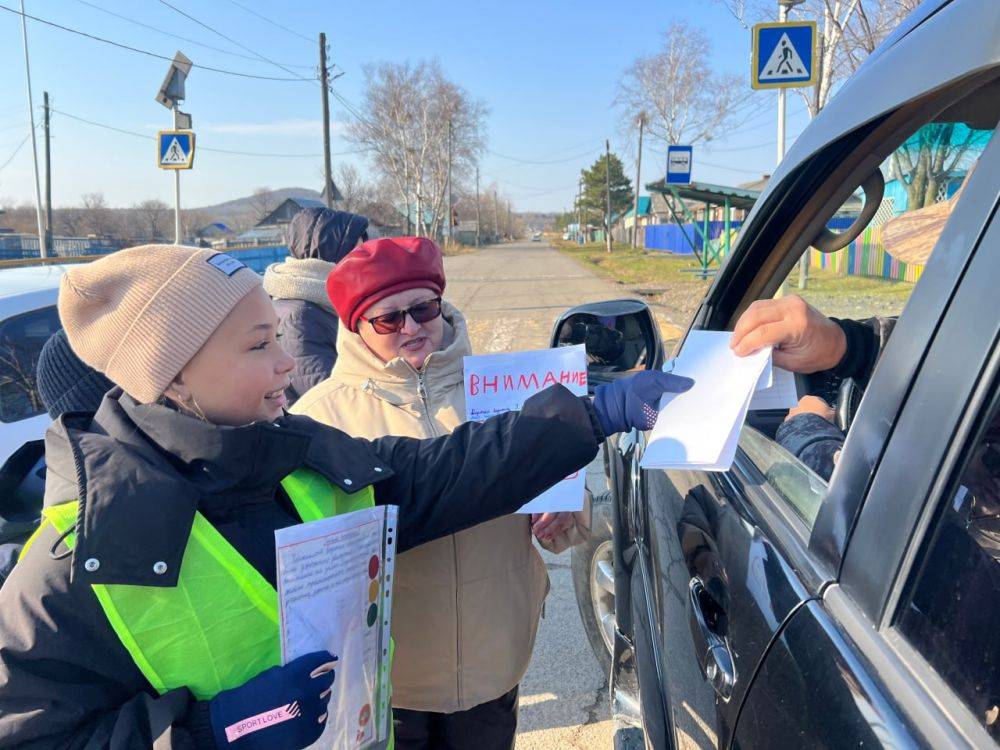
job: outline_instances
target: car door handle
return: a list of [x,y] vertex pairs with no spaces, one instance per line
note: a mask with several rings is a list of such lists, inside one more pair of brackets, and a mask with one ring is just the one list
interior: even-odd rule
[[735,665],[727,640],[714,631],[710,623],[716,621],[718,613],[705,611],[707,607],[718,608],[699,576],[689,581],[690,627],[701,669],[704,675],[721,699],[728,701],[731,696],[736,679]]

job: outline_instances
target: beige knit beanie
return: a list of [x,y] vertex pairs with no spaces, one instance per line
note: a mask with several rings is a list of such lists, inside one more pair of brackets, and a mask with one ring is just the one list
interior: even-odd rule
[[57,308],[72,349],[85,362],[101,372],[141,403],[154,403],[209,338],[239,301],[262,282],[257,274],[232,257],[212,250],[170,245],[146,245],[119,251],[92,263],[72,267],[62,277]]

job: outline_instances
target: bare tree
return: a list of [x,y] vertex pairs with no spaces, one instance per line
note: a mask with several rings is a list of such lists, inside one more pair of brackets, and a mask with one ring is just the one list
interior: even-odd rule
[[373,165],[380,174],[390,179],[403,207],[414,217],[417,233],[436,235],[448,213],[444,204],[448,177],[448,155],[450,139],[453,182],[457,183],[468,178],[485,146],[485,119],[488,112],[486,105],[446,78],[437,61],[414,63],[386,63],[366,67],[364,100],[360,108],[364,115],[356,112],[349,116],[348,139],[370,151]]
[[18,233],[33,234],[37,234],[37,219],[34,206],[27,203],[17,205],[8,205],[4,207],[4,213],[0,221],[6,226]]
[[86,225],[84,213],[82,209],[75,207],[64,207],[66,208],[55,209],[53,213],[53,221],[56,233],[71,237],[76,237],[84,234]]
[[912,211],[934,203],[944,198],[948,178],[957,171],[968,170],[990,140],[990,131],[973,129],[961,123],[928,123],[909,138],[893,153],[889,163],[890,175],[900,181],[907,191],[907,210]]
[[737,127],[751,100],[750,92],[738,75],[713,73],[711,59],[711,45],[706,32],[681,21],[674,21],[664,33],[662,47],[658,52],[637,58],[622,77],[615,103],[622,111],[629,130],[633,129],[641,114],[646,113],[646,126],[650,135],[666,143],[692,144],[711,140]]
[[361,212],[363,208],[374,200],[375,192],[375,187],[364,179],[357,167],[347,162],[341,162],[336,171],[336,183],[343,197],[340,203],[340,208],[345,211],[356,213]]
[[115,233],[116,225],[112,211],[109,207],[103,193],[96,192],[84,194],[82,198],[82,215],[84,229],[89,234],[99,237],[108,237]]
[[[920,0],[806,0],[790,10],[790,21],[799,18],[817,20],[818,29],[817,84],[811,88],[793,89],[805,102],[811,117],[816,115],[827,103],[837,84],[854,72],[864,60],[905,16],[919,4]],[[777,4],[772,0],[715,0],[728,8],[742,25],[775,20],[777,13]]]
[[253,222],[258,223],[268,216],[272,212],[277,208],[278,203],[276,198],[272,191],[269,187],[260,187],[255,189],[249,199],[250,209],[253,215]]
[[133,208],[139,223],[140,231],[150,239],[158,239],[163,237],[163,231],[168,221],[169,207],[163,201],[156,199],[148,199],[136,204]]

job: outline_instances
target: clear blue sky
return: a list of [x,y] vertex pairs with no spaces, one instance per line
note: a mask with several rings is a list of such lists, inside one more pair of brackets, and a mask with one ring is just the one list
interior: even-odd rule
[[[483,183],[496,180],[519,210],[559,210],[571,205],[580,168],[593,162],[610,136],[613,149],[623,147],[613,100],[620,75],[637,55],[656,51],[662,30],[676,17],[707,28],[714,40],[712,55],[716,68],[748,76],[750,35],[714,0],[662,0],[634,5],[634,12],[623,13],[619,3],[591,1],[509,0],[499,3],[428,0],[424,2],[337,3],[315,0],[295,2],[238,1],[310,39],[325,30],[332,48],[331,59],[345,74],[334,87],[353,104],[359,103],[364,62],[438,57],[446,74],[489,105],[488,152],[483,162]],[[170,114],[153,99],[168,64],[163,61],[124,51],[29,21],[28,30],[36,108],[47,89],[53,102],[53,201],[56,206],[77,204],[84,192],[102,192],[112,205],[124,206],[152,196],[173,204],[172,178],[154,166],[154,142],[99,128],[65,117],[61,112],[149,135],[170,124]],[[257,187],[321,187],[320,93],[317,85],[232,78],[196,68],[189,77],[183,109],[192,113],[199,147],[309,155],[304,158],[257,158],[199,151],[193,170],[182,176],[185,208],[241,197]],[[164,31],[241,55],[253,56],[154,0],[25,0],[28,14],[172,57],[178,48],[199,64],[264,75],[287,75],[264,62],[229,55],[167,36],[101,12],[93,4]],[[262,21],[228,0],[171,0],[172,4],[250,48],[309,77],[317,61],[317,45]],[[695,179],[726,184],[749,181],[774,168],[774,110],[770,107],[734,135],[695,152]],[[0,166],[28,132],[19,17],[0,9]],[[33,201],[30,143],[0,173],[0,203]],[[644,148],[643,183],[662,175],[664,156],[660,143]],[[789,98],[789,134],[796,135],[807,122],[803,104],[794,93]],[[525,160],[571,159],[561,164],[528,165],[498,155]],[[351,147],[335,133],[333,152],[347,151]],[[366,170],[365,161],[356,156],[335,156],[333,161],[350,160]],[[332,119],[341,120],[344,108],[332,100]],[[634,174],[634,157],[623,153],[630,175]],[[0,0],[1,4],[16,9],[18,0]],[[773,93],[755,94],[772,104]]]

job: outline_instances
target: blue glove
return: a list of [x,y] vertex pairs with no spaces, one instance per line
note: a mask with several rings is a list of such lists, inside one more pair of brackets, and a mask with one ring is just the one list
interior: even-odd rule
[[239,687],[219,693],[209,703],[209,713],[216,746],[221,749],[232,746],[237,750],[296,750],[307,747],[317,741],[324,730],[331,687],[335,678],[332,663],[337,659],[325,650],[301,656],[284,666],[277,666],[266,670]]
[[648,370],[596,387],[593,402],[594,408],[605,436],[636,429],[643,431],[652,429],[656,422],[661,396],[666,393],[682,393],[690,389],[694,383],[692,379],[655,370]]

